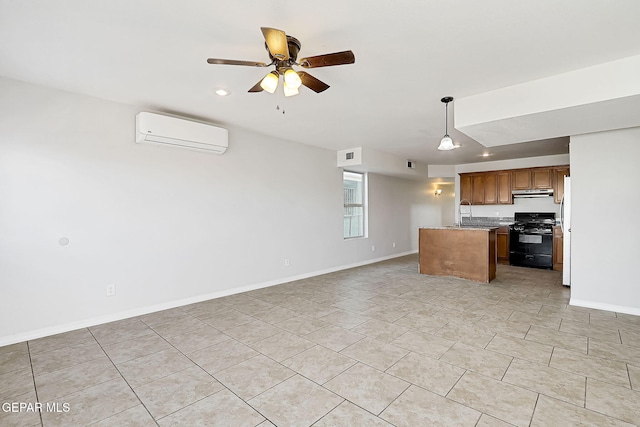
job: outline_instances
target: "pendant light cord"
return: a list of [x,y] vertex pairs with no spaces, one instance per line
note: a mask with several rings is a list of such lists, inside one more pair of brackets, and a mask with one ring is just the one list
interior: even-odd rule
[[445,103],[446,112],[445,117],[445,135],[448,135],[448,103],[449,102]]

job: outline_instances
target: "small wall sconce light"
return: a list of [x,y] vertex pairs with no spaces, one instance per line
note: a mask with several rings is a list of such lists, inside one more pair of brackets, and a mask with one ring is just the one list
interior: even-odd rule
[[436,195],[434,196],[440,196],[442,193],[442,189],[436,189],[434,194]]

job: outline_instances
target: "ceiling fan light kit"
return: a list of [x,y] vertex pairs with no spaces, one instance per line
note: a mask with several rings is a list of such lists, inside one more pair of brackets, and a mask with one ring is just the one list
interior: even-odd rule
[[298,88],[293,87],[290,85],[288,85],[286,81],[285,81],[283,85],[283,90],[285,97],[293,96],[298,94],[299,92]]
[[292,89],[296,89],[297,90],[302,84],[302,82],[299,76],[293,69],[290,68],[285,71],[284,76],[284,81],[287,86]]
[[448,103],[453,101],[453,97],[445,97],[441,99],[441,102],[445,103],[445,108],[446,112],[445,119],[445,134],[441,140],[437,150],[445,151],[452,150],[457,148],[453,143],[452,138],[448,134]]
[[206,61],[210,64],[238,65],[245,66],[262,67],[275,66],[275,70],[271,72],[249,90],[249,92],[260,92],[264,90],[270,93],[274,93],[279,83],[279,75],[283,76],[283,89],[285,96],[291,96],[299,93],[299,87],[303,85],[317,93],[322,92],[330,87],[330,86],[307,73],[303,71],[296,72],[292,66],[299,66],[305,68],[315,68],[356,63],[352,50],[303,58],[296,62],[298,53],[302,45],[296,38],[286,35],[285,31],[267,27],[260,27],[265,40],[265,47],[271,60],[269,64],[262,62],[210,58]]
[[272,71],[264,77],[260,83],[260,87],[266,91],[270,93],[274,93],[277,87],[279,80],[279,75],[277,71]]

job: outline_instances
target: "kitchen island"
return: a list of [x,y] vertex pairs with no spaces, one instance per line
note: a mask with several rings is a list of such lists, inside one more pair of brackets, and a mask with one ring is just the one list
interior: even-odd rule
[[421,274],[458,277],[484,283],[488,283],[496,277],[496,235],[497,227],[432,227],[419,229],[419,266]]

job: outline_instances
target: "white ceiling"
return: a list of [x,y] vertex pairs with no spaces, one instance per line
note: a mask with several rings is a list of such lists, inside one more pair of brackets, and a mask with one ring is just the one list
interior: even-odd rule
[[[639,0],[459,0],[453,1],[399,0],[327,0],[320,2],[264,0],[227,1],[215,0],[64,0],[0,0],[0,76],[118,101],[149,109],[202,119],[222,125],[240,127],[302,143],[338,150],[361,146],[432,164],[456,164],[482,161],[481,153],[489,151],[493,160],[567,153],[567,137],[486,148],[449,126],[449,134],[463,147],[450,153],[435,150],[444,132],[444,105],[439,100],[444,96],[461,98],[610,61],[640,54]],[[260,30],[261,25],[282,29],[302,42],[301,57],[353,49],[356,64],[307,70],[332,87],[319,95],[303,87],[299,96],[290,98],[268,93],[246,93],[267,71],[261,68],[206,64],[209,57],[269,62]],[[212,93],[217,87],[231,90],[231,96],[219,97]],[[450,120],[455,110],[455,100],[450,106]]]

